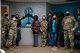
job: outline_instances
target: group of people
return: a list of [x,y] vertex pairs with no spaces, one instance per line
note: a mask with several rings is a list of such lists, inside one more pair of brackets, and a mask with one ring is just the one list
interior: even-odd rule
[[15,48],[17,48],[18,45],[19,47],[19,41],[21,40],[21,36],[20,31],[21,23],[19,19],[19,14],[13,15],[12,14],[11,18],[8,18],[8,12],[6,11],[1,19],[1,48],[5,50],[7,49],[12,50]]
[[[39,22],[37,14],[36,16],[35,14],[34,19],[32,24],[32,28],[34,40],[34,45],[32,46],[37,47],[38,47],[38,43],[39,33],[40,31],[41,41],[41,47],[45,47],[47,45],[52,46],[52,50],[54,50],[58,49],[57,45],[58,47],[58,33],[57,35],[58,31],[58,23],[57,16],[55,15],[52,16],[50,12],[48,15],[48,20],[45,15],[44,17],[43,15],[42,20],[43,21]],[[66,11],[65,16],[62,21],[62,24],[64,36],[64,41],[63,39],[64,43],[64,48],[62,49],[67,49],[68,47],[68,43],[70,44],[70,48],[71,48],[70,52],[72,53],[74,48],[74,32],[77,27],[78,27],[78,23],[75,18],[75,17],[70,15],[70,11]],[[75,26],[74,24],[75,22]],[[69,42],[68,41],[69,38]]]
[[[58,38],[58,33],[57,35],[58,30],[58,26],[57,22],[58,24],[57,16],[55,15],[51,16],[53,15],[50,13],[48,14],[48,18],[45,16],[42,17],[42,21],[40,22],[39,23],[38,16],[36,15],[33,16],[32,30],[33,32],[34,43],[33,46],[36,47],[38,47],[38,42],[39,34],[40,32],[41,40],[41,47],[44,47],[48,45],[53,47],[51,48],[54,50],[58,49],[57,48]],[[7,18],[8,14],[6,11],[4,14],[4,18],[3,16],[1,22],[2,26],[1,24],[2,29],[1,27],[2,30],[1,31],[2,35],[1,33],[2,44],[1,45],[3,49],[6,48],[10,50],[12,50],[18,46],[19,44],[20,39],[21,41],[20,30],[21,26],[21,22],[20,21],[22,20],[19,20],[19,15],[18,14],[14,15],[12,15],[10,19]],[[62,49],[67,49],[68,47],[67,48],[68,44],[68,40],[69,38],[69,42],[71,50],[70,52],[73,52],[74,44],[74,31],[77,27],[78,26],[78,22],[76,20],[74,16],[71,16],[69,11],[66,11],[65,15],[66,14],[62,21],[62,24],[64,36],[64,46],[66,46]],[[74,24],[75,22],[75,26]]]

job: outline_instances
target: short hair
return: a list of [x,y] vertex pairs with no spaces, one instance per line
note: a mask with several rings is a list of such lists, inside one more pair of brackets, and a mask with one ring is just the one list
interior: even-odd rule
[[16,17],[15,15],[12,15],[11,18]]

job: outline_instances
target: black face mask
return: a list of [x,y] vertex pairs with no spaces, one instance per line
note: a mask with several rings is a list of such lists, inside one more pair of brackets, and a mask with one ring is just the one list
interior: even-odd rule
[[9,14],[5,14],[5,17],[9,16],[7,15]]
[[53,20],[56,20],[56,18],[53,18]]
[[15,18],[18,19],[18,17]]
[[71,14],[66,14],[66,16],[69,16]]

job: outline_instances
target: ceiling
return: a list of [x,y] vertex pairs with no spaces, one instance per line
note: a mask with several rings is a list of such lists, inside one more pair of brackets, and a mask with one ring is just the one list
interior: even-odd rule
[[69,1],[63,0],[7,0],[5,1],[16,2],[47,2],[52,4],[63,3],[72,2],[76,2],[74,1],[70,0],[72,1],[68,0]]

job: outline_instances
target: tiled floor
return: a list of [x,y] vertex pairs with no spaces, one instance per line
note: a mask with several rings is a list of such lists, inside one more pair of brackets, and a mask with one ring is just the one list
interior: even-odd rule
[[[62,50],[62,48],[57,49],[59,50],[53,51],[51,47],[47,46],[43,48],[39,47],[26,46],[19,46],[18,49],[14,49],[14,51],[8,51],[7,49],[7,53],[70,53],[70,50],[69,49],[65,50]],[[74,53],[80,53],[80,50],[76,50],[78,49],[74,50]]]

